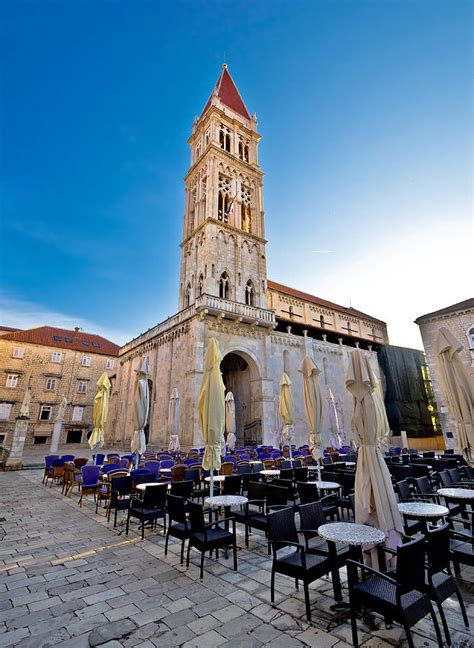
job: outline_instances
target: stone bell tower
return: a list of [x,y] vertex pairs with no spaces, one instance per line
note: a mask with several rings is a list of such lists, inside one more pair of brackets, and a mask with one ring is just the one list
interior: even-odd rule
[[191,153],[190,167],[185,179],[185,206],[180,275],[179,306],[180,311],[198,302],[200,297],[207,295],[221,300],[267,309],[266,293],[267,287],[262,180],[263,174],[258,163],[258,144],[261,138],[256,129],[257,125],[255,113],[251,117],[224,63],[218,80],[200,116],[195,118],[189,142]]

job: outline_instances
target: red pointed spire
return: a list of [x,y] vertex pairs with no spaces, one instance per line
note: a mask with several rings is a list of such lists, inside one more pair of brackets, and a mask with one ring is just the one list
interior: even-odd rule
[[221,73],[212,93],[207,102],[201,114],[205,113],[211,104],[212,95],[218,96],[222,103],[245,118],[250,120],[250,116],[239,92],[227,68],[227,64],[223,64]]

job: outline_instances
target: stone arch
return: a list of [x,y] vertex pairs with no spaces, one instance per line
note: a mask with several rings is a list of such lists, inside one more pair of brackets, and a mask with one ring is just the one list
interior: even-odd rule
[[262,376],[262,371],[261,364],[259,360],[252,350],[236,345],[232,345],[222,350],[222,360],[228,355],[232,353],[239,356],[245,360],[250,367],[251,377],[252,380],[259,380]]

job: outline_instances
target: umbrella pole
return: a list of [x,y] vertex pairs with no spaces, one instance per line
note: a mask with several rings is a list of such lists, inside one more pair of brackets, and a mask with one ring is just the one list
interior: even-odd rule
[[212,469],[210,473],[210,497],[213,497],[214,483],[214,470]]

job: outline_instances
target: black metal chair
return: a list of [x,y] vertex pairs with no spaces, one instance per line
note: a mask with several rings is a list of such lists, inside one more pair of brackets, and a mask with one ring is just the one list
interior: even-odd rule
[[109,500],[107,514],[107,522],[111,521],[110,520],[111,511],[114,510],[114,529],[117,524],[117,512],[120,510],[128,510],[131,502],[132,489],[133,485],[131,476],[124,476],[122,477],[116,477],[112,478],[111,483],[110,499]]
[[[245,523],[246,528],[245,535],[246,547],[249,543],[249,534],[253,528],[263,531],[268,538],[268,521],[266,513],[288,507],[288,488],[274,485],[267,485],[265,508],[265,512],[251,516]],[[268,553],[271,553],[270,543],[268,543]]]
[[[318,533],[318,529],[321,525],[326,524],[326,519],[321,502],[313,502],[299,506],[300,520],[300,528],[305,540],[306,551],[310,552],[314,550],[325,555],[331,555],[326,541],[321,539]],[[336,556],[338,567],[342,567],[350,554],[348,545],[335,544]],[[310,541],[317,539],[315,543]]]
[[168,484],[164,483],[163,484],[151,485],[146,488],[143,499],[138,499],[137,497],[133,497],[129,507],[126,526],[126,536],[129,532],[129,523],[131,517],[141,520],[142,539],[144,539],[144,529],[147,522],[155,527],[158,519],[163,519],[164,525],[164,531],[166,531],[166,514],[165,509]]
[[295,482],[304,482],[308,481],[308,468],[306,467],[303,467],[299,468],[294,468],[294,478]]
[[[207,524],[205,523],[203,507],[195,502],[188,502],[188,509],[191,532],[188,543],[186,567],[189,568],[190,551],[192,547],[196,548],[201,554],[200,573],[200,578],[203,579],[203,572],[205,553],[215,551],[217,555],[219,549],[224,549],[227,555],[228,547],[233,547],[233,565],[234,571],[237,571],[237,544],[234,518],[223,518],[217,521]],[[218,526],[227,523],[232,521],[232,532]]]
[[454,593],[458,599],[465,626],[468,628],[469,624],[464,603],[457,585],[450,568],[450,532],[448,523],[430,530],[426,533],[427,574],[430,598],[436,603],[441,619],[448,646],[452,644],[447,621],[441,604]]
[[231,475],[231,476],[225,476],[222,492],[223,495],[240,495],[241,491],[242,479],[242,475]]
[[[450,532],[450,556],[454,566],[455,574],[459,576],[461,573],[460,564],[464,564],[470,566],[474,566],[474,511],[466,512],[471,515],[471,522],[464,518],[449,517],[449,523],[451,527]],[[457,530],[454,526],[455,523],[460,523],[463,527]]]
[[320,494],[316,484],[301,482],[297,482],[297,486],[300,502],[300,506],[306,504],[317,502],[321,502],[325,516],[329,517],[332,520],[340,518],[336,504],[336,495],[328,495],[320,498]]
[[448,468],[447,471],[451,480],[453,485],[456,487],[472,488],[474,486],[474,482],[467,478],[463,478],[458,468]]
[[204,502],[204,498],[209,496],[210,492],[209,487],[202,487],[201,478],[201,472],[199,468],[192,468],[190,469],[186,469],[184,473],[184,480],[188,481],[193,481],[194,485],[191,497],[193,499],[202,499]]
[[172,495],[167,495],[166,502],[167,502],[168,524],[165,545],[165,556],[168,554],[168,548],[169,538],[172,537],[179,539],[181,542],[181,564],[183,564],[185,543],[191,534],[191,526],[186,513],[186,503],[183,497]]
[[290,468],[281,468],[280,471],[280,479],[288,480],[292,481],[293,480],[294,472],[292,467],[288,467]]
[[[397,558],[396,570],[389,575],[378,571],[359,562],[347,560],[353,647],[358,648],[358,637],[356,612],[364,608],[383,615],[387,623],[394,621],[402,624],[406,633],[409,648],[414,648],[410,628],[427,615],[431,615],[438,643],[441,648],[443,644],[440,629],[427,590],[425,578],[425,541],[423,537],[417,537],[407,543],[400,545],[394,553]],[[362,571],[363,579],[359,582],[358,569]]]
[[245,525],[245,543],[247,547],[249,543],[249,527],[247,523],[254,517],[263,515],[265,505],[265,501],[267,486],[266,482],[260,481],[250,481],[248,485],[248,490],[247,494],[248,502],[239,509],[232,511],[233,516],[237,522]]
[[[301,579],[303,583],[307,620],[311,621],[311,608],[309,594],[309,584],[325,575],[332,574],[334,596],[336,600],[341,600],[342,596],[338,570],[336,563],[330,560],[328,555],[324,554],[320,555],[313,550],[309,552],[299,540],[292,509],[287,507],[267,514],[269,539],[273,552],[273,557],[271,577],[271,602],[274,603],[275,577],[277,573],[294,578],[296,587]],[[294,549],[288,553],[279,554],[280,549]]]
[[194,480],[185,480],[183,481],[179,481],[171,483],[170,493],[171,495],[181,497],[185,499],[189,499],[192,497],[194,486]]

